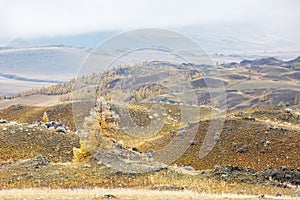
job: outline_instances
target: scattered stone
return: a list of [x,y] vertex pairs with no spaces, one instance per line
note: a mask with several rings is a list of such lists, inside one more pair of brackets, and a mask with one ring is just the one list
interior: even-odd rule
[[0,120],[0,124],[8,123],[7,122],[7,120],[1,119]]
[[154,112],[153,117],[158,118],[159,116],[156,112],[155,114]]
[[[69,127],[68,127],[63,124],[59,122],[53,121],[49,122],[48,122],[44,124],[44,127],[50,129],[54,129],[58,132],[66,133],[69,129]],[[37,123],[35,124],[33,124],[27,127],[31,128],[40,126],[42,124]]]
[[247,168],[247,172],[250,172],[251,174],[255,174],[257,171],[251,168]]
[[232,145],[233,146],[230,148],[235,149],[237,148],[237,143],[233,142]]
[[54,127],[58,124],[56,123],[58,122],[53,121],[45,123],[45,127],[47,128]]
[[194,168],[191,166],[184,166],[183,169],[187,171],[194,171]]
[[103,198],[111,199],[116,198],[116,196],[111,194],[106,194],[102,196],[104,197]]
[[123,148],[123,141],[121,140],[119,141],[118,141],[116,146],[120,148]]
[[140,150],[136,147],[132,147],[132,151],[134,151],[140,153],[142,152],[140,151],[138,151]]
[[236,152],[241,153],[245,153],[249,150],[250,146],[246,145],[244,145],[236,150],[238,151]]
[[293,185],[300,185],[300,173],[299,171],[292,168],[282,167],[278,169],[269,168],[261,172],[261,174],[265,179],[274,180],[275,180],[281,183],[289,183]]
[[255,121],[256,119],[252,117],[248,116],[247,117],[243,117],[242,119],[251,121]]
[[154,150],[150,149],[147,151],[147,155],[150,159],[151,158],[154,156]]
[[189,143],[189,144],[193,146],[194,145],[196,145],[196,142],[194,140],[190,140]]
[[83,166],[84,170],[85,169],[91,168],[91,164],[87,163],[86,162]]
[[220,137],[216,135],[213,137],[213,138],[215,142],[216,142],[220,141]]
[[181,137],[185,136],[185,131],[181,130],[179,130],[177,135]]
[[43,156],[36,156],[36,157],[25,162],[25,165],[27,169],[36,169],[47,166],[50,162],[50,161],[47,157]]
[[56,128],[57,133],[58,132],[65,133],[68,131],[63,127],[60,126]]
[[220,170],[221,168],[221,166],[217,165],[214,166],[214,171],[216,172]]
[[266,141],[262,143],[264,144],[263,145],[266,147],[270,145],[272,143],[270,141]]
[[222,179],[227,180],[229,177],[229,175],[227,174],[222,174],[221,177]]
[[121,149],[117,151],[113,150],[98,150],[95,155],[91,158],[91,161],[105,165],[106,167],[113,168],[116,172],[117,174],[122,175],[130,175],[143,173],[148,172],[156,172],[164,170],[168,169],[166,168],[168,167],[164,164],[153,161],[148,158],[143,154],[137,154],[133,152],[126,149]]

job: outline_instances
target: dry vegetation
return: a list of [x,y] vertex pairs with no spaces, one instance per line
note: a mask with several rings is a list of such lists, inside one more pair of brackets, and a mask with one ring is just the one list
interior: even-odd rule
[[[95,199],[105,199],[114,198],[126,200],[140,199],[141,200],[169,200],[178,199],[187,200],[197,199],[216,200],[220,199],[235,200],[252,200],[257,198],[257,195],[230,194],[225,193],[221,194],[200,193],[196,193],[191,191],[157,191],[141,189],[104,189],[96,188],[94,189],[74,189],[70,190],[66,189],[25,189],[21,190],[17,189],[13,190],[6,190],[0,191],[1,196],[6,199],[19,199],[23,198],[34,199],[38,198],[54,200],[59,199],[65,198],[70,199],[80,199],[84,200]],[[264,199],[292,200],[296,200],[296,197],[292,197],[284,196],[278,197],[266,195]]]
[[284,195],[293,196],[295,195],[296,189],[276,187],[269,185],[259,185],[242,183],[228,182],[208,177],[200,173],[190,174],[192,173],[179,173],[176,169],[172,169],[153,173],[139,174],[122,174],[104,166],[91,163],[84,163],[76,164],[72,163],[58,164],[33,165],[31,168],[29,164],[30,162],[23,161],[10,166],[5,166],[1,168],[1,178],[2,180],[1,189],[18,188],[51,188],[55,189],[64,188],[99,188],[128,188],[145,189],[167,191],[191,191],[199,193],[208,193],[212,194],[233,193],[245,194],[259,196],[263,194],[273,196],[277,193]]
[[[220,110],[213,108],[224,102],[218,100],[206,101],[208,94],[200,88],[204,82],[197,70],[180,71],[182,66],[172,65],[178,73],[178,77],[164,68],[171,63],[150,62],[142,69],[138,66],[113,69],[101,75],[101,80],[98,84],[97,74],[80,78],[77,86],[74,79],[68,83],[25,93],[20,96],[35,94],[64,94],[64,100],[69,100],[71,95],[79,95],[76,100],[94,98],[92,90],[97,83],[98,95],[107,100],[111,99],[112,95],[110,91],[121,80],[126,77],[124,87],[114,91],[116,96],[127,100],[122,103],[105,104],[97,99],[95,110],[90,113],[90,101],[78,101],[73,104],[80,110],[73,114],[71,102],[48,107],[16,105],[0,110],[0,118],[18,123],[0,124],[0,190],[0,196],[14,198],[7,189],[16,188],[45,188],[58,189],[45,194],[45,190],[38,190],[47,199],[53,191],[70,193],[75,198],[79,197],[83,199],[96,198],[103,199],[106,189],[96,192],[94,188],[122,188],[122,190],[107,190],[122,199],[172,199],[176,197],[182,199],[221,199],[247,199],[264,198],[260,195],[273,195],[265,198],[274,199],[293,199],[296,195],[296,187],[288,183],[277,182],[261,175],[260,171],[269,168],[293,169],[295,182],[299,181],[300,142],[299,125],[300,121],[299,112],[285,108],[293,98],[295,106],[299,105],[298,97],[294,94],[295,90],[290,90],[285,93],[262,88],[248,90],[252,83],[266,82],[255,69],[247,68],[228,70],[226,66],[219,66],[223,72],[239,70],[241,77],[227,75],[223,77],[227,86],[233,90],[229,91],[227,102],[230,108],[248,107],[239,111],[232,111],[228,114],[221,132],[217,134],[216,144],[205,158],[199,158],[199,151],[210,124],[218,118],[211,119],[213,114],[220,118]],[[196,136],[189,144],[188,150],[168,167],[146,173],[131,173],[115,170],[110,166],[96,159],[96,150],[106,149],[111,150],[114,144],[127,153],[134,151],[136,157],[143,156],[150,150],[156,151],[162,148],[176,137],[180,137],[179,129],[189,132],[192,126],[197,126]],[[143,79],[151,80],[158,76],[152,72],[143,77],[134,78],[135,74],[153,68],[172,77],[167,84],[175,86],[176,92],[185,94],[186,90],[176,86],[176,78],[188,80],[195,84],[195,89],[208,106],[198,106],[170,101],[171,97],[166,89],[154,84],[146,84],[132,92],[127,86],[141,83]],[[145,137],[135,137],[127,133],[128,127],[117,124],[112,114],[119,116],[128,108],[130,118],[139,132],[154,120],[164,122],[163,127],[155,134]],[[45,112],[49,120],[60,121],[74,131],[79,127],[86,131],[84,141],[79,139],[79,135],[72,132],[61,133],[31,124],[42,120]],[[238,169],[236,174],[221,174],[217,169],[227,166]],[[161,107],[154,113],[149,113],[155,100],[159,101]],[[182,108],[190,114],[184,123],[180,124]],[[89,116],[82,125],[74,121],[74,117],[83,118]],[[281,105],[271,105],[274,99],[282,101]],[[287,84],[279,81],[277,87]],[[292,71],[286,64],[278,68],[287,68]],[[264,104],[264,107],[250,107]],[[75,190],[59,190],[63,188]],[[72,92],[72,87],[78,91]],[[77,190],[83,187],[87,190]],[[129,187],[133,190],[123,190]]]
[[54,130],[48,130],[42,127],[33,127],[25,124],[23,125],[19,125],[10,125],[0,126],[0,164],[9,163],[14,163],[15,161],[32,158],[38,155],[42,155],[46,156],[53,162],[68,162],[72,161],[73,157],[73,147],[79,147],[79,137],[71,133],[63,134],[65,133],[59,133]]
[[[80,188],[84,187],[93,188],[117,188],[115,187],[157,190],[175,192],[197,192],[198,198],[207,193],[212,194],[234,193],[245,194],[254,196],[228,196],[228,199],[252,199],[263,194],[274,196],[277,192],[282,195],[295,196],[296,188],[277,187],[267,180],[261,179],[253,179],[252,175],[241,175],[225,180],[212,170],[190,172],[177,167],[171,167],[163,171],[140,174],[127,174],[121,173],[101,164],[93,162],[72,163],[73,154],[72,153],[73,147],[79,147],[79,138],[71,133],[59,133],[40,127],[29,128],[28,125],[1,125],[1,158],[3,165],[0,167],[1,189],[18,188]],[[242,116],[232,114],[226,121],[220,140],[210,154],[204,159],[198,159],[199,145],[209,123],[205,118],[199,122],[199,130],[195,140],[196,144],[191,146],[175,163],[179,166],[193,166],[196,170],[211,169],[218,165],[223,166],[229,164],[241,166],[245,168],[250,167],[257,170],[273,167],[287,166],[297,168],[299,164],[299,132],[284,128],[284,133],[281,129],[271,130],[267,136],[265,133],[268,125],[263,122],[247,120]],[[148,148],[158,148],[174,136],[170,131],[174,126],[162,128],[162,132],[145,142],[138,139],[134,140],[124,133],[116,137],[115,132],[109,136],[113,139],[122,139],[130,150],[134,145],[140,150],[146,152]],[[37,119],[42,119],[44,110],[49,108],[22,107],[22,110],[28,113],[38,110]],[[50,164],[39,164],[29,159],[38,155],[43,155],[50,159]],[[244,153],[238,153],[236,149],[232,149],[232,143],[237,143],[237,148],[246,144],[251,147]],[[149,116],[142,112],[139,105],[137,110],[132,106],[133,117]],[[15,111],[15,107],[11,107],[4,112],[7,116],[16,117],[20,113]],[[176,117],[178,113],[178,106],[166,105],[168,110],[172,110],[172,117]],[[255,142],[268,139],[271,146],[255,146]],[[66,105],[59,105],[51,108],[56,110],[57,115],[61,112],[65,112]],[[116,196],[126,199],[125,195],[115,192]],[[256,113],[245,110],[246,115]],[[211,196],[213,200],[223,196]],[[248,183],[243,183],[243,180],[252,180]],[[203,109],[202,113],[211,113]],[[267,148],[266,152],[262,153],[261,150]],[[48,118],[54,117],[50,113]],[[146,103],[145,107],[150,106]],[[8,129],[3,130],[4,126]],[[75,195],[81,195],[75,192]],[[63,109],[57,108],[61,106]]]

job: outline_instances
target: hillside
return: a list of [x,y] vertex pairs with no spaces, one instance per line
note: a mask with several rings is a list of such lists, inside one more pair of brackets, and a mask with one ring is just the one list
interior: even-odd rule
[[[278,167],[285,166],[293,168],[299,167],[300,155],[299,148],[300,150],[299,125],[300,119],[299,114],[288,111],[284,112],[280,110],[261,108],[256,110],[254,109],[241,111],[228,115],[224,125],[223,130],[220,134],[220,138],[216,145],[206,158],[202,159],[199,158],[199,151],[204,137],[210,121],[205,119],[210,117],[210,109],[201,108],[201,119],[193,119],[193,121],[199,120],[197,133],[194,139],[194,144],[190,146],[184,154],[173,163],[179,166],[192,166],[195,170],[211,169],[218,165],[222,166],[230,164],[258,170],[262,170],[268,167]],[[17,121],[19,123],[34,123],[42,120],[43,113],[46,111],[50,120],[58,120],[68,126],[73,130],[76,128],[74,124],[71,104],[63,104],[61,105],[46,107],[32,107],[17,105],[0,111],[0,118]],[[135,147],[146,154],[149,149],[161,149],[179,134],[176,129],[175,133],[169,134],[175,128],[170,125],[164,127],[160,133],[152,137],[144,138],[139,139],[128,135],[123,131],[110,134],[111,140],[122,140],[124,147],[131,149]],[[134,118],[139,119],[139,123],[147,123],[147,113],[131,110]],[[174,118],[180,113],[177,106],[167,105],[167,109],[171,111]],[[256,121],[248,120],[248,115]],[[187,133],[190,130],[186,128]],[[268,141],[267,145],[264,143]]]
[[[212,105],[208,92],[212,94],[212,90],[217,90],[224,86],[227,98],[226,104],[229,109],[239,109],[253,106],[268,105],[272,105],[276,106],[283,103],[289,106],[297,104],[299,97],[299,88],[298,67],[299,63],[297,58],[289,61],[282,61],[271,57],[254,60],[245,60],[238,63],[231,63],[219,65],[218,68],[207,65],[181,64],[159,61],[152,61],[137,63],[132,66],[119,66],[108,71],[108,73],[94,73],[90,75],[77,78],[65,83],[61,83],[53,86],[30,90],[15,94],[10,97],[19,97],[37,94],[46,95],[60,95],[60,101],[68,101],[72,99],[95,98],[94,95],[100,87],[107,87],[102,89],[102,91],[115,89],[123,84],[123,86],[127,84],[135,85],[140,88],[123,87],[121,92],[126,93],[128,89],[153,91],[152,86],[140,85],[157,81],[162,82],[164,80],[157,77],[166,77],[171,78],[168,82],[166,86],[177,90],[180,88],[174,82],[175,78],[186,79],[198,97],[200,103],[204,105]],[[171,102],[175,99],[171,95],[166,95],[167,91],[159,91],[162,92],[161,96],[156,96],[156,98]],[[216,93],[213,98],[223,98]],[[139,76],[142,72],[144,74],[139,78],[129,78]],[[170,69],[173,75],[169,74]],[[139,94],[130,94],[136,96]]]
[[[169,191],[190,191],[198,193],[236,193],[252,195],[261,198],[268,194],[272,200],[278,194],[296,198],[300,177],[299,165],[300,159],[300,119],[297,80],[287,76],[298,71],[276,60],[269,59],[273,62],[266,61],[259,67],[255,64],[218,66],[220,74],[215,74],[211,66],[187,63],[177,64],[161,61],[148,61],[129,66],[119,66],[101,73],[96,73],[39,90],[33,90],[23,93],[18,98],[2,100],[0,132],[0,167],[1,189],[14,188],[48,187],[53,188],[71,188],[94,187],[111,188],[122,187]],[[66,125],[71,130],[48,127],[43,118],[45,112],[50,123]],[[47,102],[47,97],[55,97],[51,104]],[[208,154],[202,158],[203,149]],[[46,103],[38,103],[43,98]],[[223,125],[219,131],[217,124]],[[206,146],[210,142],[213,146]]]
[[[295,112],[278,110],[262,109],[255,110],[249,109],[237,112],[229,113],[222,132],[219,141],[210,153],[203,159],[199,159],[199,146],[205,133],[209,121],[202,119],[198,122],[199,126],[194,142],[182,156],[166,169],[160,169],[155,172],[136,174],[117,171],[105,163],[92,161],[79,163],[70,163],[73,158],[72,147],[79,147],[79,137],[72,133],[58,133],[54,130],[49,130],[43,127],[31,126],[32,122],[41,120],[43,111],[47,110],[49,118],[53,120],[71,111],[70,104],[45,107],[39,107],[13,106],[1,111],[0,118],[15,119],[20,123],[21,121],[28,124],[16,124],[12,123],[0,125],[1,151],[1,168],[2,188],[46,187],[59,188],[98,187],[113,187],[120,185],[131,188],[142,187],[157,190],[178,191],[211,192],[219,194],[225,192],[230,193],[243,192],[240,194],[250,194],[257,197],[265,193],[271,197],[277,194],[293,196],[295,192],[294,188],[286,185],[285,181],[297,181],[298,173],[293,171],[299,166],[299,115]],[[145,138],[141,141],[125,135],[116,136],[114,132],[110,137],[112,142],[116,139],[123,140],[124,151],[132,151],[133,147],[146,153],[149,148],[158,149],[170,139],[179,133],[171,134],[167,126],[158,136]],[[267,169],[275,170],[278,174],[274,180],[270,181]],[[172,111],[174,118],[178,113],[178,107],[173,105],[166,105]],[[138,111],[132,110],[136,118],[142,120],[145,113]],[[19,118],[21,113],[32,113],[31,117]],[[282,178],[289,173],[293,178],[289,180]],[[208,108],[202,116],[209,113]],[[268,142],[266,147],[261,141]],[[115,190],[113,194],[121,195]],[[139,157],[139,152],[133,154]],[[284,165],[285,171],[280,170]],[[35,157],[42,155],[46,157]],[[291,126],[284,123],[291,123]]]

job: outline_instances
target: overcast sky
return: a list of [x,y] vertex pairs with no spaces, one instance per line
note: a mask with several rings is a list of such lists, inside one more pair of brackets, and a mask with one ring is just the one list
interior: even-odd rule
[[0,40],[4,40],[18,38],[28,38],[48,36],[57,36],[109,30],[127,30],[144,27],[175,28],[187,26],[202,26],[214,24],[238,24],[245,23],[266,26],[271,29],[288,29],[289,32],[299,31],[300,7],[300,1],[294,0],[210,0],[203,1],[195,0],[107,0],[9,0],[0,0]]

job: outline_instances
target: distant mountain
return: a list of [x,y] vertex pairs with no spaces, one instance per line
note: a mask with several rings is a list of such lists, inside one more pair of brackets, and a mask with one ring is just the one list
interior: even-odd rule
[[273,57],[269,57],[269,58],[258,59],[254,60],[244,60],[240,62],[241,67],[242,66],[245,66],[250,65],[255,67],[265,65],[277,65],[281,63],[282,61],[279,60]]
[[32,79],[36,79],[57,80],[64,81],[68,80],[76,75],[76,73],[87,54],[88,56],[89,50],[87,49],[66,47],[50,46],[44,47],[17,48],[4,49],[0,50],[0,61],[1,73],[8,74],[12,74],[17,76],[26,77]]
[[[222,24],[208,24],[201,26],[189,26],[173,28],[172,29],[179,32],[182,36],[193,39],[205,52],[212,53],[246,53],[261,52],[259,55],[273,51],[299,50],[300,43],[299,36],[291,33],[291,31],[279,30],[276,32],[272,32],[264,27],[256,25],[251,25],[242,23],[232,24],[220,23]],[[54,45],[59,45],[77,47],[82,47],[93,48],[105,41],[114,36],[118,36],[123,31],[117,30],[112,31],[104,31],[71,35],[63,36],[44,37],[24,39],[25,38],[17,38],[6,46],[19,47],[43,46]],[[161,41],[161,45],[165,46],[164,43],[168,42],[163,32],[161,35],[153,34],[149,38],[145,38],[145,43],[152,43],[151,39],[162,37],[165,39]],[[126,47],[130,46],[130,42],[123,41]],[[168,38],[173,41],[175,40],[172,35]]]
[[[272,57],[265,58],[252,60],[244,60],[239,63],[240,66],[249,66],[254,67],[269,66],[274,66],[287,68],[291,68],[298,71],[300,70],[300,56],[295,59],[294,59],[287,61],[280,60],[276,58]],[[225,67],[233,67],[238,63],[227,63],[229,64],[224,64]]]
[[55,46],[59,45],[63,46],[76,47],[94,48],[95,47],[105,40],[111,37],[117,33],[116,31],[106,31],[108,32],[103,31],[105,32],[83,33],[85,34],[71,35],[66,36],[46,37],[37,38],[25,39],[19,38],[12,41],[11,43],[7,44],[7,46],[14,47],[22,47],[43,46]]
[[293,64],[300,63],[300,56],[298,57],[297,58],[286,62],[286,63],[291,64]]
[[20,76],[10,74],[6,74],[0,73],[0,76],[5,78],[8,79],[12,79],[20,81],[36,82],[47,83],[60,83],[63,81],[56,80],[52,80],[40,79],[36,79],[28,78]]

